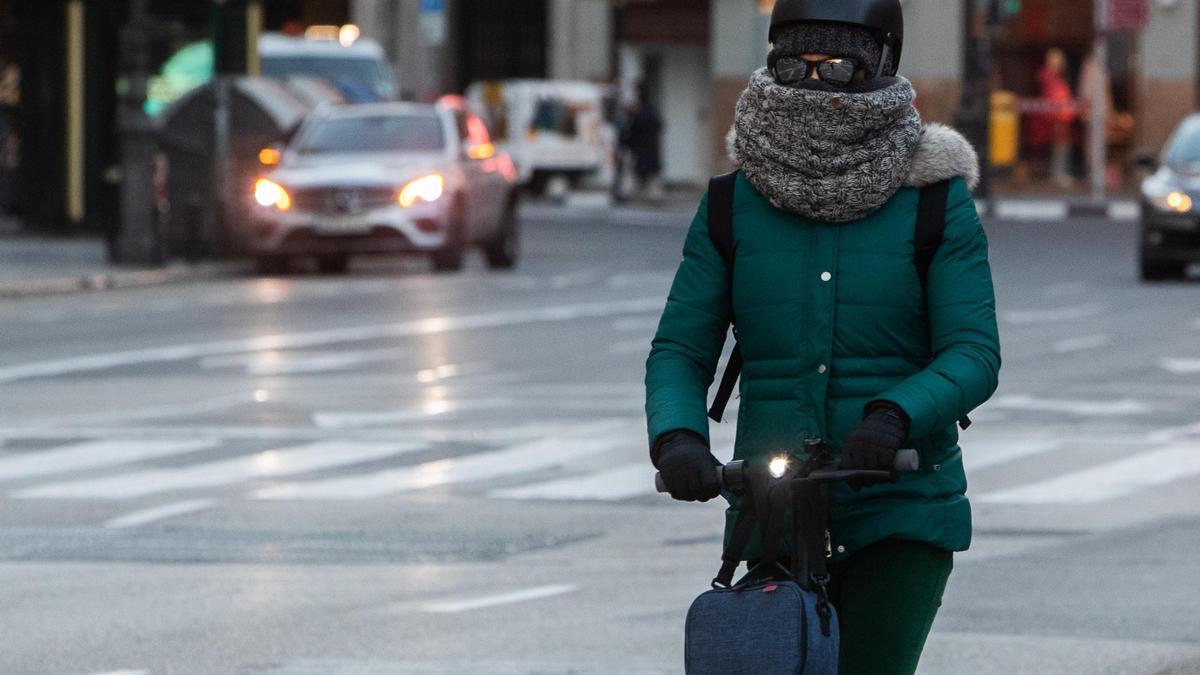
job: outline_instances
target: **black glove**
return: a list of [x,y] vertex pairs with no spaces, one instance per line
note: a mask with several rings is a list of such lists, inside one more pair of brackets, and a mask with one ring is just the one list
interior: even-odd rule
[[652,462],[659,471],[670,494],[676,500],[706,502],[720,495],[721,487],[716,468],[721,464],[713,455],[702,437],[688,430],[676,430],[660,435],[651,451]]
[[840,463],[841,469],[885,471],[892,472],[896,478],[894,466],[897,453],[907,438],[909,426],[907,415],[897,406],[890,402],[882,401],[870,405],[863,420],[854,430],[844,444]]

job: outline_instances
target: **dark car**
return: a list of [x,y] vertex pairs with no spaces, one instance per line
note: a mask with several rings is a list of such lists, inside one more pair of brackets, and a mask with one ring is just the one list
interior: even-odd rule
[[1147,281],[1185,278],[1189,265],[1200,262],[1200,114],[1190,116],[1181,122],[1164,149],[1160,161],[1145,159],[1141,161],[1156,170],[1142,184],[1141,276]]

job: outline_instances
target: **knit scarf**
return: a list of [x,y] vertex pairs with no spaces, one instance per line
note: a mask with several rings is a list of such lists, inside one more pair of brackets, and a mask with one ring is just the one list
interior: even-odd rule
[[729,140],[731,157],[749,180],[775,206],[813,220],[842,223],[857,220],[877,211],[893,196],[909,176],[922,131],[921,119],[913,105],[916,94],[910,82],[902,77],[890,78],[881,88],[837,90],[819,83],[803,88],[778,86],[765,68],[754,73],[737,106],[735,121]]

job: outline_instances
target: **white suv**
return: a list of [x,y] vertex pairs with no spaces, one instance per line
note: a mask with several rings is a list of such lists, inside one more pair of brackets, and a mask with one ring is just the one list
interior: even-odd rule
[[385,253],[423,253],[429,255],[437,271],[459,270],[465,252],[470,246],[481,246],[491,268],[510,268],[517,262],[518,242],[516,171],[509,157],[495,149],[482,122],[455,100],[436,105],[393,103],[327,107],[313,113],[286,147],[276,154],[277,164],[254,182],[249,238],[251,249],[264,272],[278,271],[296,257],[315,257],[322,272],[343,272],[351,255]]

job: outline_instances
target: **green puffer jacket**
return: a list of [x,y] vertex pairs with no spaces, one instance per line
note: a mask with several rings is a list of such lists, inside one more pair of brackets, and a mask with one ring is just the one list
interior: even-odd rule
[[[651,443],[665,432],[686,428],[708,439],[707,396],[733,318],[745,360],[740,390],[735,458],[749,459],[786,450],[800,457],[805,438],[826,439],[835,455],[864,414],[864,405],[879,398],[897,403],[912,420],[908,445],[920,451],[921,469],[893,484],[855,491],[839,484],[831,494],[831,537],[836,560],[881,540],[892,538],[926,542],[950,551],[967,550],[971,536],[971,516],[956,423],[996,390],[1000,353],[987,241],[966,183],[959,177],[951,182],[944,242],[930,265],[927,304],[914,262],[913,246],[919,189],[902,187],[882,209],[861,220],[840,224],[817,222],[775,208],[739,173],[735,190],[734,223],[735,263],[731,289],[726,264],[709,239],[705,197],[687,235],[684,253],[646,367],[646,409]],[[736,502],[727,511],[727,537],[737,514]],[[758,558],[759,543],[752,540],[744,559]]]

